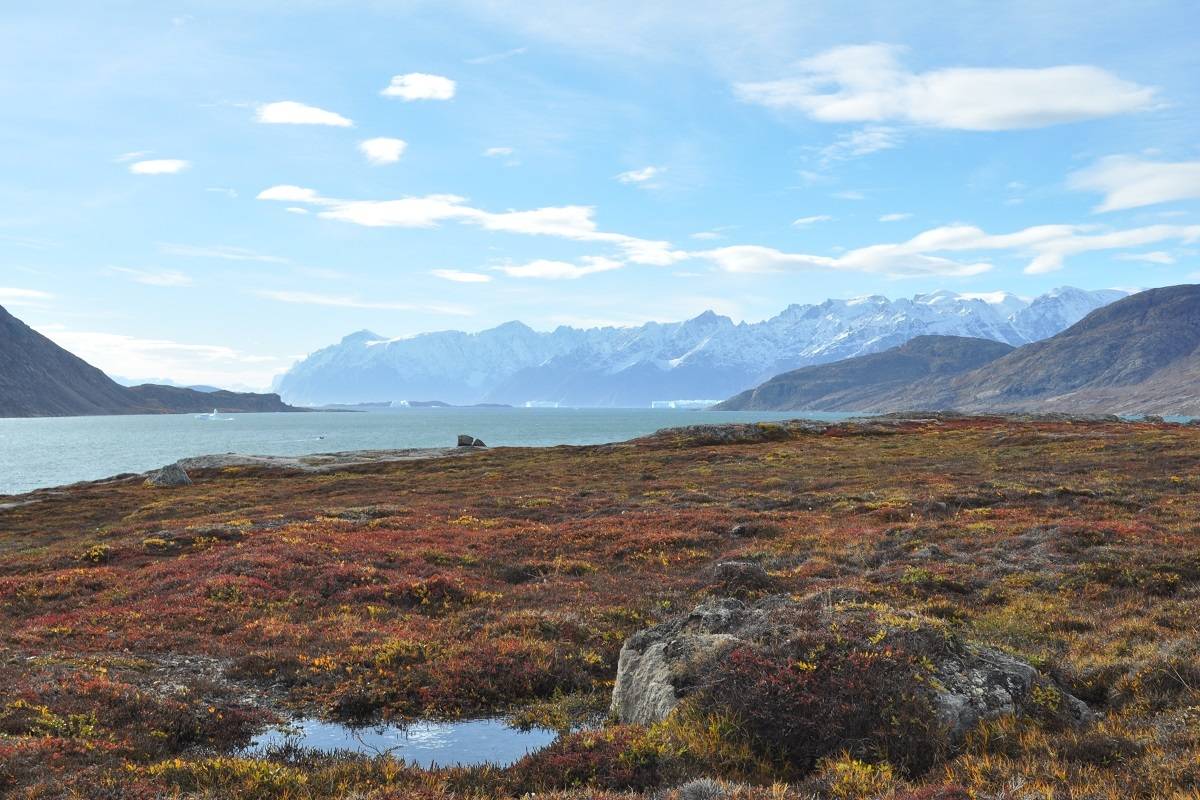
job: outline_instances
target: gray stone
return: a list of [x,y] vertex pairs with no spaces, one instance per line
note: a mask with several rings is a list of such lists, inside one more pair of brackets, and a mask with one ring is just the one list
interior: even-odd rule
[[182,466],[175,462],[149,474],[145,482],[147,486],[163,488],[169,488],[187,486],[193,483]]
[[470,435],[464,434],[460,434],[457,438],[457,447],[486,447],[485,443],[481,440]]

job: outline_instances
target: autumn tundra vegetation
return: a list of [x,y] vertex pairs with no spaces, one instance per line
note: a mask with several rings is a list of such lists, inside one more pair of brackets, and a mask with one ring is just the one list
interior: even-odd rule
[[[317,473],[239,466],[192,471],[192,484],[161,489],[130,476],[0,500],[0,796],[19,798],[440,798],[544,796],[554,798],[887,798],[891,800],[1200,798],[1200,427],[1150,420],[944,417],[682,429],[611,446],[479,450],[463,457],[373,464]],[[250,754],[240,749],[255,732],[294,713],[345,721],[504,716],[515,724],[560,729],[557,741],[510,766],[420,769],[384,755],[326,753],[290,747]],[[681,629],[697,607],[784,619],[751,643],[735,642],[685,680],[662,719],[631,720],[609,710],[622,649],[630,636]],[[971,652],[1027,666],[1031,677],[1011,708],[953,732],[937,710],[949,662]]]

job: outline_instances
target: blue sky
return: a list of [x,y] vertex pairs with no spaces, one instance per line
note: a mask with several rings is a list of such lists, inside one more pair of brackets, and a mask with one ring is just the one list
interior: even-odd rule
[[409,2],[71,2],[42,1],[0,11],[0,304],[106,371],[128,377],[262,387],[297,358],[363,327],[391,337],[447,328],[478,330],[515,318],[538,328],[684,319],[710,308],[739,320],[761,320],[792,304],[875,293],[896,297],[940,289],[1033,295],[1058,285],[1144,287],[1194,281],[1200,264],[1200,19],[1192,2],[1030,3],[757,2],[552,3],[512,0]]

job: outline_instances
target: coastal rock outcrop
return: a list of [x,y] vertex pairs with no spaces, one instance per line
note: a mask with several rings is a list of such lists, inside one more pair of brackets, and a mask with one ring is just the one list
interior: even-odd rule
[[486,447],[486,444],[481,440],[470,435],[464,434],[460,434],[457,438],[457,447]]
[[748,730],[774,725],[791,736],[801,735],[807,725],[818,726],[832,751],[857,741],[918,734],[936,747],[953,747],[980,721],[1008,714],[1049,715],[1068,725],[1089,718],[1088,707],[1030,665],[997,650],[962,642],[939,622],[910,612],[821,593],[800,601],[775,595],[752,604],[729,598],[706,600],[690,613],[635,634],[622,646],[610,713],[624,723],[651,724],[663,720],[688,697],[701,710],[741,716]]
[[160,488],[170,488],[191,485],[192,481],[182,466],[178,462],[166,466],[148,475],[145,484],[149,486]]

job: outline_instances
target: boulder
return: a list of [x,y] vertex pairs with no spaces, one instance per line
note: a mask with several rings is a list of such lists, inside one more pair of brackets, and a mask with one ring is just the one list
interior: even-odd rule
[[193,483],[182,466],[176,463],[164,467],[148,475],[145,482],[147,486],[166,488],[186,486]]
[[[804,661],[806,670],[853,675],[861,671],[856,665],[883,658],[903,666],[870,690],[917,698],[928,719],[920,721],[925,729],[940,731],[951,746],[958,743],[978,722],[1002,715],[1027,713],[1052,714],[1066,722],[1080,722],[1090,717],[1088,707],[1029,664],[997,650],[960,641],[939,621],[877,604],[838,601],[824,592],[799,600],[774,595],[752,604],[729,598],[707,600],[688,614],[632,635],[622,647],[609,711],[621,722],[648,725],[665,719],[684,698],[694,695],[713,703],[711,688],[722,684],[731,652],[737,650],[790,666]],[[910,675],[913,685],[890,686],[895,675]],[[856,697],[830,698],[828,702],[856,703]],[[811,678],[819,688],[820,673]]]
[[767,571],[761,564],[750,561],[733,560],[718,562],[711,571],[714,588],[719,589],[721,594],[739,597],[747,593],[761,592],[773,586],[775,582]]
[[457,447],[486,447],[485,443],[481,440],[470,435],[460,434],[457,438]]

